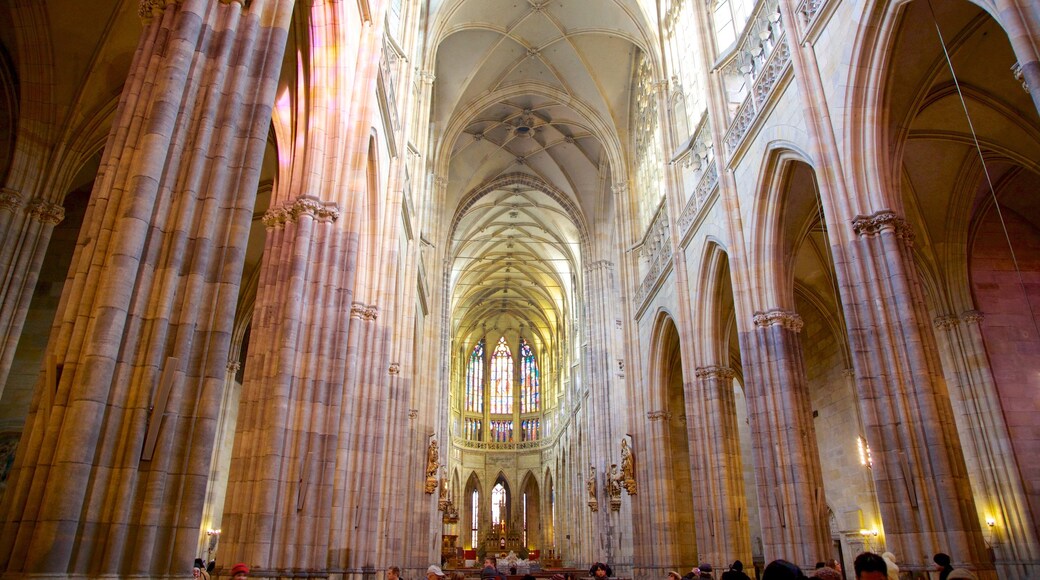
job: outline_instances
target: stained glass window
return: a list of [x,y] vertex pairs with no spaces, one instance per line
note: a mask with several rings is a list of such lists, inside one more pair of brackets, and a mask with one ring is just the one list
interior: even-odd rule
[[533,413],[540,411],[540,399],[539,372],[535,357],[529,343],[521,337],[520,353],[521,357],[521,413]]
[[472,492],[471,515],[471,547],[476,547],[478,542],[478,532],[479,510],[479,495],[476,489]]
[[491,440],[494,442],[510,442],[512,439],[513,423],[511,420],[497,421],[494,420],[490,422],[491,434]]
[[483,386],[484,370],[485,342],[482,338],[472,351],[466,379],[466,399],[465,410],[472,412],[483,412],[483,403],[484,399]]
[[513,376],[513,357],[504,337],[500,337],[491,359],[491,405],[490,410],[492,414],[511,414],[513,398],[512,380]]
[[480,441],[483,439],[482,434],[482,420],[478,419],[467,418],[465,421],[465,431],[464,435],[467,440]]
[[492,490],[491,495],[492,522],[493,526],[497,527],[503,524],[505,520],[506,505],[507,497],[506,491],[502,483],[497,483]]
[[521,422],[521,441],[533,441],[539,438],[540,419],[529,419]]

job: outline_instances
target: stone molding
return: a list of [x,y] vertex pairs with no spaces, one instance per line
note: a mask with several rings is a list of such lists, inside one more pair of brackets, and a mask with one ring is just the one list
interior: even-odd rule
[[48,224],[56,225],[64,219],[65,213],[63,206],[55,204],[40,198],[37,198],[30,201],[26,207],[26,213],[37,221]]
[[961,318],[966,324],[979,323],[984,320],[985,316],[984,313],[978,310],[969,310],[962,313]]
[[647,412],[647,419],[652,422],[661,421],[669,421],[672,415],[669,411],[659,410],[657,411],[651,411]]
[[599,260],[590,263],[584,267],[586,272],[591,272],[603,269],[611,273],[614,269],[614,263],[608,260]]
[[949,330],[956,326],[960,321],[956,316],[948,315],[935,317],[933,321],[933,326],[938,330]]
[[891,210],[884,209],[869,215],[859,215],[854,218],[852,226],[856,236],[875,236],[885,231],[893,231],[897,237],[904,239],[909,243],[913,243],[914,235],[912,229],[906,221]]
[[773,309],[768,311],[755,313],[753,319],[755,326],[763,328],[776,325],[780,325],[789,330],[799,333],[805,324],[798,314],[792,311],[788,311],[781,309]]
[[300,196],[295,200],[274,208],[270,208],[263,216],[262,221],[269,230],[283,227],[288,223],[299,221],[300,216],[306,215],[317,221],[331,223],[336,221],[340,215],[338,205],[334,202],[325,202],[315,197],[309,196]]
[[735,376],[735,372],[732,368],[721,366],[706,366],[704,367],[697,367],[695,370],[695,376],[699,379],[715,379],[732,380]]
[[10,189],[4,188],[0,190],[0,209],[5,209],[13,213],[21,206],[22,198],[19,193]]

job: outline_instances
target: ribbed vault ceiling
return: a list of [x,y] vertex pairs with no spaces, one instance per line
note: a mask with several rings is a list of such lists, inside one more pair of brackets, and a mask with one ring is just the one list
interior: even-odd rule
[[[447,179],[442,211],[456,218],[450,235],[451,305],[456,344],[471,346],[487,330],[489,340],[520,331],[540,349],[556,349],[565,321],[573,317],[573,284],[580,279],[583,242],[588,242],[588,228],[610,230],[614,222],[612,184],[621,178],[621,144],[627,142],[632,67],[643,46],[649,45],[637,0],[447,0],[432,7],[432,34],[437,48],[431,117],[437,173]],[[513,175],[526,175],[527,180],[503,179]],[[502,187],[488,191],[488,184],[503,182]],[[485,192],[474,202],[477,191]]]

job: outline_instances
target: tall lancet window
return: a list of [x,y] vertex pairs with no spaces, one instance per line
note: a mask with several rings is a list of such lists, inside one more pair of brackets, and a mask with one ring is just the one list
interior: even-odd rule
[[491,495],[492,522],[494,527],[501,527],[505,520],[507,496],[506,490],[502,483],[498,483],[492,490]]
[[477,490],[472,491],[471,506],[471,546],[476,547],[478,543],[479,502],[479,494]]
[[513,357],[504,337],[501,337],[491,358],[491,400],[490,413],[495,414],[511,414],[513,397],[512,381],[513,373]]
[[466,403],[465,407],[466,411],[475,412],[483,412],[483,403],[484,399],[483,386],[484,370],[485,348],[485,340],[481,339],[471,353],[469,365],[467,372],[466,385]]
[[521,337],[520,349],[521,361],[521,413],[534,413],[540,411],[540,399],[539,372],[535,357],[529,343]]

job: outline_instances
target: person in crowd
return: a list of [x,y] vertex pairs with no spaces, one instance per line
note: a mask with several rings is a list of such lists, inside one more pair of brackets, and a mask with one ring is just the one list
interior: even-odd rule
[[396,566],[390,566],[387,571],[387,580],[400,580],[400,568]]
[[436,565],[430,565],[427,570],[426,577],[427,575],[427,580],[444,580],[446,575],[440,567]]
[[696,580],[700,578],[700,570],[698,567],[694,567],[687,574],[683,576],[683,580]]
[[193,579],[198,580],[210,580],[210,575],[202,558],[196,558],[194,561],[192,572]]
[[810,578],[821,580],[845,580],[843,575],[835,569],[825,566],[815,570]]
[[837,560],[832,558],[832,559],[827,560],[826,567],[836,570],[840,573],[842,572],[842,568],[841,564]]
[[899,580],[899,568],[897,564],[895,555],[889,551],[885,551],[881,556],[885,561],[887,568],[887,574],[888,580]]
[[806,577],[802,570],[796,565],[786,560],[779,559],[773,561],[768,564],[763,572],[762,580],[794,580]]
[[602,579],[614,576],[609,566],[601,562],[596,562],[590,569],[590,574],[593,578]]
[[750,580],[747,574],[743,572],[744,566],[741,560],[735,560],[728,571],[724,572],[721,576],[720,580]]
[[232,567],[231,572],[232,580],[248,580],[249,568],[245,563],[237,563]]
[[949,580],[978,580],[978,577],[971,571],[967,569],[963,568],[956,568],[950,572],[947,578]]
[[712,573],[713,569],[710,563],[702,563],[697,566],[700,571],[700,578],[703,579],[712,580],[713,578]]
[[888,580],[887,565],[884,559],[880,555],[870,552],[864,552],[855,557],[854,564],[855,576],[856,580]]
[[952,560],[950,555],[941,552],[934,555],[933,560],[940,572],[939,576],[939,580],[948,580],[949,575],[954,570],[951,564]]
[[814,567],[815,571],[825,567],[826,567],[826,563],[823,561],[817,561]]
[[665,580],[681,580],[681,575],[676,571],[672,570],[667,573],[667,579]]
[[497,570],[497,560],[492,556],[485,556],[484,561],[484,566],[481,572],[481,580],[506,580],[506,576]]

